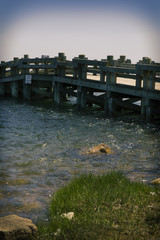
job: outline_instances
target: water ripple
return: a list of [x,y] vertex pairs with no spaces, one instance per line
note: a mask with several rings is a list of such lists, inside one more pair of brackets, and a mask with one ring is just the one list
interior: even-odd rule
[[[51,196],[58,188],[69,182],[72,177],[87,172],[93,172],[97,174],[106,173],[111,170],[119,170],[125,172],[131,179],[135,179],[143,181],[150,181],[160,176],[160,134],[159,127],[154,125],[148,125],[131,120],[121,119],[117,120],[109,119],[105,119],[100,112],[83,113],[79,113],[75,111],[73,106],[69,106],[63,109],[56,110],[53,106],[47,107],[40,104],[34,105],[16,101],[12,99],[5,100],[1,99],[0,110],[1,121],[0,124],[0,189],[0,215],[12,213],[18,213],[24,216],[34,219],[44,213]],[[103,154],[98,156],[89,155],[81,155],[80,152],[85,148],[89,148],[102,142],[108,145],[114,151],[114,155],[107,155]]]

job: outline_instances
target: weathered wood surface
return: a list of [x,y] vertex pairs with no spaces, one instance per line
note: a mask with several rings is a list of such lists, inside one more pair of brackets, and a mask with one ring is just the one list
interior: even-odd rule
[[[29,100],[31,97],[31,91],[37,93],[39,88],[44,88],[48,90],[45,94],[53,92],[54,96],[54,101],[58,104],[60,104],[62,100],[66,99],[65,94],[69,93],[74,96],[77,95],[77,104],[80,108],[85,109],[86,104],[91,102],[96,104],[103,105],[107,115],[113,115],[117,106],[124,108],[135,109],[140,110],[143,118],[149,121],[154,112],[160,112],[159,106],[160,100],[160,63],[155,63],[148,58],[144,58],[135,64],[132,64],[130,59],[126,59],[124,55],[115,61],[113,56],[107,56],[107,58],[100,61],[87,59],[84,55],[79,55],[79,57],[73,58],[72,61],[67,60],[63,52],[56,57],[52,58],[42,56],[42,58],[31,58],[27,55],[20,59],[14,57],[13,61],[5,62],[0,62],[0,95],[5,95],[6,91],[9,92],[8,86],[11,90],[11,95],[15,97],[19,97],[19,92],[22,92],[23,97]],[[135,106],[134,102],[130,101],[130,103],[123,100],[123,98],[127,98],[131,99],[136,98],[140,99],[141,103],[141,107]],[[95,97],[94,92],[98,92],[99,90],[103,96],[99,99]]]

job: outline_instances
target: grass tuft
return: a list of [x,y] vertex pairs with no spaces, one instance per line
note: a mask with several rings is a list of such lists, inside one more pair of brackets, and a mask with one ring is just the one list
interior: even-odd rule
[[[112,172],[106,175],[96,176],[92,174],[84,175],[74,179],[66,186],[61,189],[54,195],[50,205],[49,214],[49,219],[48,223],[41,222],[38,226],[39,230],[39,239],[51,240],[52,239],[61,240],[65,239],[66,240],[84,240],[127,239],[160,239],[160,188],[155,187],[136,182],[129,181],[122,173],[116,172]],[[74,217],[70,220],[61,216],[65,213],[69,213],[70,212],[74,212]]]

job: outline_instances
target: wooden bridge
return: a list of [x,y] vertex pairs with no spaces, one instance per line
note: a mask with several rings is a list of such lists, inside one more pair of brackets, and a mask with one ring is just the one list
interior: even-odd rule
[[0,64],[0,96],[6,96],[10,95],[17,98],[22,97],[27,100],[31,100],[36,96],[40,96],[53,97],[55,103],[60,105],[62,101],[67,100],[67,96],[74,96],[77,100],[77,108],[84,110],[88,104],[90,106],[95,104],[103,108],[107,116],[114,116],[118,110],[125,109],[140,112],[143,119],[149,121],[153,118],[160,115],[160,63],[155,63],[149,58],[144,58],[136,64],[132,64],[130,59],[126,59],[125,56],[120,56],[119,60],[114,60],[113,56],[107,56],[107,58],[100,61],[87,59],[84,54],[72,59],[72,61],[66,60],[64,53],[60,53],[57,57],[51,58],[44,56],[32,59],[25,55],[22,59],[15,58],[11,61],[7,62],[2,61]]

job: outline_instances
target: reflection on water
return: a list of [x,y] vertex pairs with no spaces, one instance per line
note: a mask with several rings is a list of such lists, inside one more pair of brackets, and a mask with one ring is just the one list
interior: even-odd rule
[[[154,125],[149,125],[124,117],[115,120],[111,119],[105,119],[102,113],[98,111],[83,113],[79,113],[70,105],[64,107],[64,109],[56,109],[50,103],[43,106],[41,102],[33,105],[11,99],[1,99],[0,102],[0,216],[11,214],[18,214],[22,216],[31,218],[35,220],[39,217],[43,216],[52,195],[59,188],[68,182],[72,177],[85,172],[93,172],[97,174],[104,173],[113,170],[121,170],[132,179],[150,182],[152,180],[160,176],[160,134],[159,127]],[[115,152],[113,155],[88,155],[80,154],[81,150],[104,142]]]

